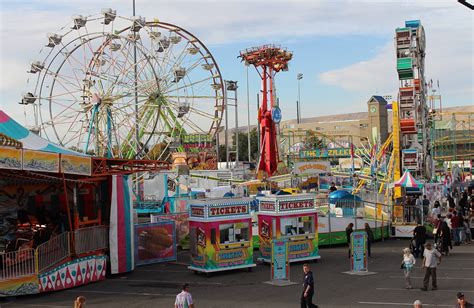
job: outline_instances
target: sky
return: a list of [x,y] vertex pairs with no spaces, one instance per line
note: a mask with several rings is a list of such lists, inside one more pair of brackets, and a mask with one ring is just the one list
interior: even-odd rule
[[[405,20],[420,19],[425,29],[427,42],[426,55],[426,78],[439,82],[444,106],[473,105],[473,85],[474,23],[472,11],[453,0],[359,1],[342,0],[338,1],[295,0],[291,1],[268,0],[238,1],[227,1],[136,0],[136,12],[148,20],[157,19],[177,25],[191,32],[209,48],[217,62],[224,79],[239,81],[239,104],[246,106],[247,102],[246,74],[248,69],[238,60],[239,51],[249,47],[272,43],[281,45],[294,53],[288,71],[277,73],[276,85],[284,120],[296,118],[296,103],[298,92],[297,73],[305,75],[301,81],[301,115],[305,117],[366,111],[366,103],[373,94],[396,96],[398,86],[394,40],[394,32],[397,27],[403,27]],[[25,90],[30,62],[38,59],[38,54],[45,44],[47,33],[56,31],[70,22],[73,14],[91,15],[98,13],[105,7],[116,9],[119,16],[132,16],[132,1],[113,0],[44,0],[16,1],[0,0],[0,107],[24,125],[25,114],[33,111],[17,104]],[[260,89],[259,77],[255,69],[249,69],[249,92],[251,109],[256,108],[256,95]],[[241,122],[241,126],[246,124],[246,108],[239,108]],[[256,123],[256,115],[253,111],[251,118],[252,123]]]

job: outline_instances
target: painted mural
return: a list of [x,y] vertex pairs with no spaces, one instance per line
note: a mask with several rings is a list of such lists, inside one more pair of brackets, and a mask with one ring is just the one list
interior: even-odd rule
[[71,174],[85,175],[90,176],[92,171],[91,168],[91,157],[84,157],[73,155],[61,154],[61,168],[62,172],[66,173]]
[[43,152],[30,150],[23,150],[23,169],[33,171],[46,172],[59,173],[59,155],[56,153]]
[[39,292],[48,292],[71,288],[102,280],[104,280],[106,276],[106,256],[91,256],[83,258],[79,258],[64,264],[52,270],[39,275]]
[[0,297],[18,296],[23,295],[35,294],[39,293],[39,287],[38,278],[35,274],[31,276],[23,277],[21,278],[3,281],[0,281]]
[[0,168],[4,169],[8,169],[21,170],[22,168],[22,151],[23,150],[9,147],[4,147],[0,146]]
[[173,221],[159,221],[159,222],[147,224],[141,224],[135,225],[135,239],[136,255],[135,259],[137,265],[148,264],[171,261],[176,260],[176,236],[175,225]]

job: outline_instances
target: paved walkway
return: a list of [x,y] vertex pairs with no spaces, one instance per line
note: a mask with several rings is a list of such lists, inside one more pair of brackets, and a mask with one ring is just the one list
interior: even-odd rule
[[[173,307],[175,297],[182,282],[188,282],[197,307],[235,308],[256,307],[274,307],[278,308],[299,307],[299,299],[302,288],[301,284],[285,287],[277,287],[262,283],[270,279],[270,266],[259,264],[252,272],[234,271],[217,273],[209,277],[195,274],[187,269],[185,264],[189,259],[188,252],[179,252],[179,263],[171,264],[161,264],[138,267],[133,273],[111,277],[105,281],[77,288],[49,294],[23,297],[0,302],[1,307],[72,307],[73,299],[80,295],[87,296],[87,307]],[[346,247],[323,248],[320,252],[322,258],[319,262],[312,264],[316,286],[316,294],[314,301],[321,307],[410,307],[416,299],[422,300],[424,307],[453,307],[456,301],[456,292],[463,291],[469,301],[474,301],[474,244],[455,247],[452,254],[444,259],[438,270],[438,284],[439,290],[424,292],[418,289],[421,285],[423,273],[420,258],[413,274],[413,284],[416,289],[408,290],[404,288],[403,274],[399,267],[403,248],[408,246],[408,240],[395,239],[373,244],[373,258],[369,259],[369,270],[378,274],[370,276],[352,276],[341,273],[350,270]],[[302,264],[291,264],[291,281],[302,282]]]

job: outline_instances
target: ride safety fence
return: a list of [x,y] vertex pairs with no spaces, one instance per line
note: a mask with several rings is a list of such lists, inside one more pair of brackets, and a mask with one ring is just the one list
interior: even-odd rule
[[105,226],[94,226],[80,229],[73,232],[64,232],[59,235],[53,237],[49,240],[35,248],[29,248],[11,252],[0,253],[0,281],[17,279],[42,273],[60,264],[69,258],[108,249],[108,228]]

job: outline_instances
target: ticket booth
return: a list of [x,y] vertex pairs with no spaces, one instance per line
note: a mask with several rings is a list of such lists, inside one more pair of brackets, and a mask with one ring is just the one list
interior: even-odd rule
[[194,200],[190,201],[190,217],[189,219],[190,239],[191,264],[188,268],[198,272],[203,272],[207,273],[212,272],[244,268],[249,268],[249,270],[256,265],[253,259],[252,226],[250,207],[253,198],[221,198],[223,199]]
[[284,195],[280,196],[274,195],[259,197],[258,227],[259,235],[259,260],[266,262],[270,262],[272,258],[272,240],[284,238],[288,239],[289,261],[294,262],[319,259],[318,242],[318,222],[317,211],[315,205],[315,196],[310,194],[300,194],[298,195]]

